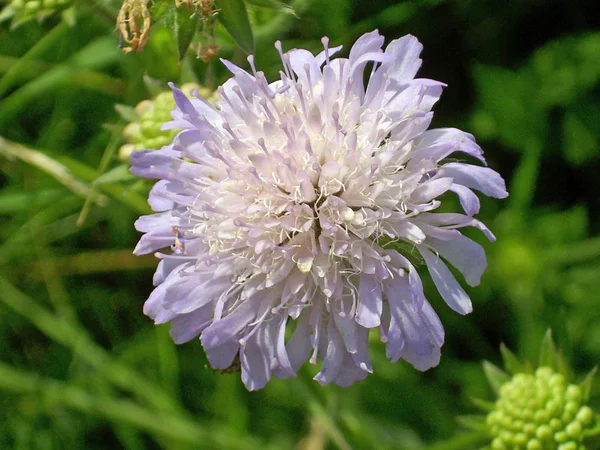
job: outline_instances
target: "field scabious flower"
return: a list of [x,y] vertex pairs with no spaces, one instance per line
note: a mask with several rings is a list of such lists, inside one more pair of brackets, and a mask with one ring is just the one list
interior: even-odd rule
[[[135,227],[144,234],[134,253],[151,253],[171,244],[172,254],[156,253],[161,260],[154,278],[155,288],[143,309],[157,324],[171,322],[171,336],[179,344],[199,336],[212,368],[227,369],[239,357],[243,382],[249,390],[261,389],[273,375],[282,378],[293,376],[307,359],[315,365],[320,358],[323,367],[315,378],[321,385],[333,382],[346,387],[372,373],[368,344],[369,331],[378,329],[390,360],[404,359],[421,371],[438,364],[445,331],[425,296],[419,275],[408,258],[387,245],[391,240],[409,244],[420,252],[444,301],[461,315],[472,311],[471,301],[447,267],[444,259],[460,271],[469,285],[477,285],[486,265],[484,249],[457,229],[473,225],[493,241],[491,232],[472,216],[479,211],[479,201],[472,189],[499,199],[507,195],[502,178],[490,168],[445,160],[451,153],[462,152],[485,163],[482,152],[471,135],[455,129],[427,129],[444,84],[433,80],[413,78],[420,66],[421,44],[411,35],[393,41],[383,50],[384,38],[376,31],[361,36],[350,50],[349,58],[332,58],[341,47],[329,48],[327,37],[322,40],[325,49],[316,56],[301,48],[284,53],[276,43],[283,65],[279,80],[269,83],[250,58],[251,74],[224,60],[233,76],[219,88],[220,99],[214,107],[199,96],[189,98],[172,85],[176,104],[172,121],[162,127],[182,129],[171,144],[158,151],[135,152],[132,156],[132,172],[140,176],[158,179],[148,199],[156,214],[139,218]],[[446,191],[457,195],[465,213],[435,213]]]

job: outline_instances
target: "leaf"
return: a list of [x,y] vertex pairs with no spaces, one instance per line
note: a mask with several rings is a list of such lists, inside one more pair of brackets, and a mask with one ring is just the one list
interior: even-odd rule
[[486,422],[486,417],[482,415],[462,415],[456,417],[457,422],[464,427],[472,430],[481,431],[486,431],[488,430]]
[[246,3],[255,6],[260,7],[277,10],[277,11],[294,15],[296,17],[298,17],[293,7],[285,3],[274,0],[245,0]]
[[62,11],[61,15],[62,19],[68,26],[72,28],[76,25],[77,21],[77,16],[76,5],[74,5]]
[[124,181],[128,181],[136,178],[129,170],[129,166],[124,164],[113,168],[100,176],[95,180],[95,184],[103,184],[120,182]]
[[242,0],[216,0],[215,5],[218,11],[218,19],[228,32],[233,38],[241,49],[247,53],[253,53],[254,49],[254,39],[246,7]]
[[502,385],[510,380],[510,376],[493,364],[488,361],[483,361],[483,367],[485,375],[490,385],[496,394],[499,394],[500,388]]
[[115,104],[114,107],[120,117],[128,122],[135,122],[139,119],[138,118],[137,114],[135,113],[135,109],[129,105]]
[[562,123],[563,145],[563,153],[568,162],[574,166],[579,167],[599,157],[600,155],[600,108],[590,102],[581,102],[568,109]]
[[475,397],[471,397],[469,400],[477,407],[482,410],[488,412],[489,412],[495,409],[495,404],[492,402],[486,401]]
[[593,379],[595,376],[597,371],[597,367],[594,367],[586,376],[582,382],[580,384],[581,389],[582,387],[584,401],[586,402],[588,401],[590,396]]
[[541,367],[549,367],[556,371],[560,371],[559,356],[552,338],[552,333],[550,329],[548,329],[545,334],[541,345],[538,366]]
[[186,8],[178,8],[172,7],[175,8],[174,15],[174,28],[177,45],[178,54],[180,62],[184,58],[198,28],[200,14],[192,13]]
[[512,375],[514,375],[518,373],[525,372],[525,369],[516,356],[502,343],[500,347],[500,350],[504,364],[504,368]]
[[537,79],[535,93],[547,108],[560,105],[564,106],[575,102],[585,91],[594,87],[600,78],[600,59],[598,55],[600,51],[600,33],[596,32],[574,36],[570,36],[558,39],[544,46],[535,52],[531,60],[530,66]]
[[[546,136],[547,120],[543,111],[532,96],[536,89],[533,76],[525,71],[517,72],[503,68],[483,65],[477,65],[474,70],[474,76],[481,101],[481,109],[477,115],[485,114],[488,121],[493,120],[493,124],[486,124],[487,128],[491,127],[496,130],[501,141],[506,145],[518,151],[523,151],[530,145],[542,146]],[[477,121],[472,125],[478,125]]]

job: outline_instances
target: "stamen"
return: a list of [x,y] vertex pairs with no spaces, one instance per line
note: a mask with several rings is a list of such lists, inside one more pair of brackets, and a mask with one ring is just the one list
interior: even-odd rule
[[326,60],[326,65],[330,65],[329,50],[328,46],[329,42],[329,38],[325,36],[321,40],[322,43],[324,48]]

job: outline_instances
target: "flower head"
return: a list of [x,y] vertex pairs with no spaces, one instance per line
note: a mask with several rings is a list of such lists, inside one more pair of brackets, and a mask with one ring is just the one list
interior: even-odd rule
[[579,385],[566,383],[564,376],[547,367],[540,367],[534,374],[520,373],[516,375],[508,382],[502,385],[495,409],[488,414],[487,423],[494,438],[491,445],[492,449],[499,450],[511,448],[532,450],[543,449],[578,450],[584,436],[583,430],[590,428],[594,421],[594,413],[585,403],[583,390]]
[[[438,364],[445,333],[439,319],[424,295],[420,277],[407,257],[397,250],[395,243],[407,243],[420,252],[443,299],[461,315],[472,311],[470,299],[446,266],[445,259],[460,271],[469,285],[477,285],[486,265],[483,247],[459,233],[460,227],[475,226],[493,241],[493,234],[473,216],[479,209],[479,201],[472,188],[497,199],[507,196],[502,178],[492,169],[458,162],[445,162],[446,156],[459,151],[486,163],[472,136],[456,129],[427,130],[444,83],[414,77],[420,66],[421,44],[411,35],[393,41],[383,50],[384,39],[376,30],[357,39],[347,58],[332,58],[342,47],[329,48],[327,38],[323,38],[324,50],[316,56],[301,48],[284,53],[277,42],[283,65],[279,80],[269,83],[250,58],[251,74],[227,61],[222,61],[234,75],[218,89],[221,98],[214,107],[198,95],[190,98],[172,86],[176,103],[173,120],[162,127],[183,129],[170,145],[158,150],[132,154],[132,171],[141,176],[159,179],[150,194],[150,204],[159,214],[141,217],[135,226],[144,233],[134,253],[150,253],[171,244],[172,254],[157,253],[161,260],[154,278],[155,288],[143,310],[158,323],[171,322],[171,335],[178,344],[199,336],[212,368],[226,369],[239,357],[244,385],[251,390],[262,388],[271,376],[292,377],[307,359],[315,365],[320,358],[323,367],[315,378],[321,384],[351,385],[372,371],[367,341],[370,330],[378,329],[390,360],[405,359],[421,371]],[[449,191],[458,196],[465,213],[436,213],[441,195]],[[285,331],[290,323],[295,328],[290,337]]]

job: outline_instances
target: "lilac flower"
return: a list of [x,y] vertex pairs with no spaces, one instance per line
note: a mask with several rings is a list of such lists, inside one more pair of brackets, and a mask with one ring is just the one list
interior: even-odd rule
[[[477,285],[487,264],[483,248],[459,232],[460,227],[477,227],[492,241],[494,235],[473,216],[480,208],[474,190],[499,199],[507,196],[503,179],[490,168],[443,160],[454,152],[462,152],[485,163],[482,152],[471,135],[456,129],[427,129],[433,117],[431,110],[445,85],[437,81],[413,78],[420,66],[421,44],[411,35],[393,41],[382,51],[384,38],[376,31],[361,36],[350,50],[349,58],[332,58],[342,47],[328,48],[328,38],[323,38],[324,51],[315,56],[302,48],[283,53],[279,41],[276,45],[284,65],[279,80],[270,84],[249,58],[252,74],[224,60],[233,77],[218,89],[221,98],[215,108],[199,96],[190,99],[172,85],[177,107],[163,129],[182,129],[169,147],[132,154],[133,174],[158,179],[148,200],[157,214],[141,217],[135,227],[144,234],[134,252],[140,255],[172,245],[172,254],[156,253],[161,260],[153,280],[156,287],[143,309],[157,324],[171,322],[171,335],[177,344],[199,337],[213,369],[228,369],[239,356],[243,382],[250,391],[262,388],[273,375],[282,378],[294,376],[307,359],[314,365],[321,359],[322,368],[315,378],[321,385],[333,382],[346,387],[373,372],[368,349],[368,334],[377,328],[390,360],[404,359],[421,371],[438,364],[445,331],[425,296],[419,275],[407,257],[394,249],[394,242],[407,243],[420,253],[445,303],[462,315],[472,311],[471,301],[447,267],[445,260],[454,266],[471,286]],[[465,213],[435,213],[445,192],[457,195]],[[291,323],[294,333],[285,333]],[[364,87],[365,69],[369,81]]]

